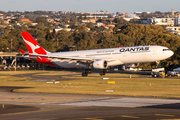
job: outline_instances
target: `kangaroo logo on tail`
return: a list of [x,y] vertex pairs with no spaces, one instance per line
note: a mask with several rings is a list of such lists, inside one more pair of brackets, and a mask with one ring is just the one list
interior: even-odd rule
[[25,43],[29,53],[36,54],[47,54],[48,52],[41,47],[37,42],[38,41],[34,40],[34,39],[26,30],[25,32],[21,32],[21,34]]
[[38,45],[35,46],[35,45],[28,41],[24,39],[25,43],[29,45],[32,50],[32,53],[34,54],[36,54],[34,53],[39,54],[34,51],[37,49],[41,47]]

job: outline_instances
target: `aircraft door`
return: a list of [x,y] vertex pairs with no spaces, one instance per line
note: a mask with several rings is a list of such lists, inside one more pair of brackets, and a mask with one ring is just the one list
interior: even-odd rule
[[158,49],[154,48],[153,49],[152,55],[155,56],[157,55],[157,50]]
[[152,48],[151,52],[150,53],[150,59],[151,61],[155,59],[157,55],[157,48]]

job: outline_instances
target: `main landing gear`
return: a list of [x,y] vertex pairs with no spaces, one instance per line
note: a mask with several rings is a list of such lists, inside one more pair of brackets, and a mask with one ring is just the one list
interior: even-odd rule
[[92,70],[91,72],[91,69],[86,69],[85,72],[82,72],[82,76],[85,77],[89,74],[91,74]]
[[103,69],[103,72],[98,73],[102,76],[103,75],[104,75],[109,72],[109,69]]
[[[92,69],[86,69],[85,72],[82,72],[82,76],[84,77],[88,76],[89,73],[90,75],[92,71],[90,70]],[[105,73],[109,72],[109,69],[103,69],[103,71],[99,73],[101,76],[107,74]]]

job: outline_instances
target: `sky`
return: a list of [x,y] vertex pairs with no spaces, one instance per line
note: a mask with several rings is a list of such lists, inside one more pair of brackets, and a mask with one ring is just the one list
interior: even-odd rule
[[121,12],[132,12],[130,13],[137,12],[153,12],[157,11],[166,12],[170,11],[173,9],[176,11],[180,11],[180,0],[0,0],[0,11],[22,11],[20,12],[29,11],[40,11],[38,10],[47,11],[63,11],[82,12],[94,12],[98,11],[99,12],[100,10],[107,11],[112,13]]

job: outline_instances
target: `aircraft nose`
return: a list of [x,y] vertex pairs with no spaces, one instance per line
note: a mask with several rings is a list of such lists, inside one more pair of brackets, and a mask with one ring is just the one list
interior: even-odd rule
[[171,56],[175,53],[173,51],[170,51],[170,56]]

